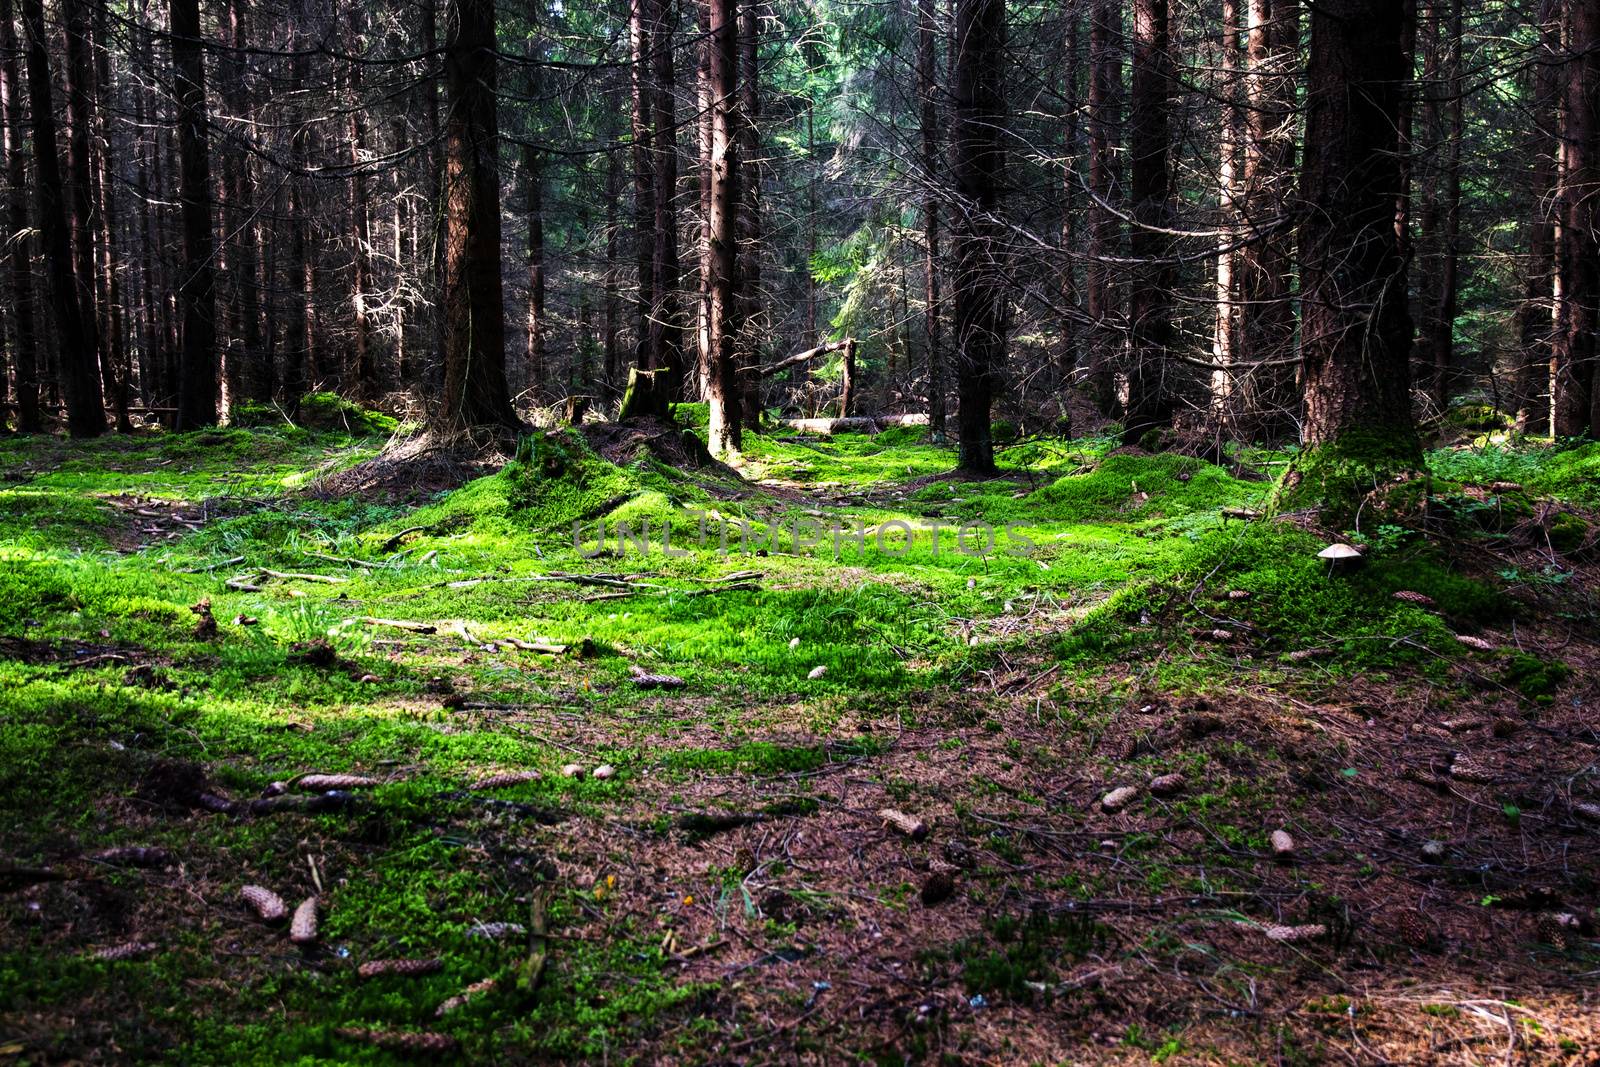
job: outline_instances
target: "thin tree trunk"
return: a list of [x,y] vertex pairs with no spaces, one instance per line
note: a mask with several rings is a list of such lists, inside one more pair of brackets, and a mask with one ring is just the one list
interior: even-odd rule
[[603,332],[605,386],[610,394],[615,394],[619,379],[619,339],[621,306],[617,275],[619,242],[618,237],[619,215],[618,208],[621,196],[621,157],[616,150],[608,151],[605,193],[606,212],[604,325]]
[[1517,427],[1522,433],[1546,433],[1550,427],[1549,380],[1555,238],[1554,212],[1557,181],[1557,110],[1560,93],[1558,61],[1561,39],[1561,0],[1541,0],[1539,8],[1540,48],[1531,69],[1533,126],[1527,147],[1530,159],[1531,213],[1528,234],[1528,259],[1523,302],[1518,315],[1521,350],[1517,378]]
[[1398,152],[1401,97],[1408,79],[1402,41],[1403,11],[1391,0],[1318,0],[1312,13],[1300,235],[1306,411],[1304,439],[1310,445],[1343,445],[1374,461],[1420,462],[1420,449],[1414,431],[1409,400],[1411,323],[1406,301],[1406,268],[1393,222],[1401,174]]
[[525,353],[528,388],[536,403],[548,393],[545,363],[545,326],[546,282],[543,189],[544,181],[542,162],[536,149],[529,145],[523,149],[523,164],[525,187],[525,210],[528,230],[526,251],[527,289],[525,336]]
[[1450,0],[1448,22],[1440,45],[1447,68],[1443,76],[1443,109],[1448,113],[1448,123],[1441,122],[1444,143],[1441,148],[1437,193],[1439,220],[1437,278],[1437,289],[1429,317],[1430,376],[1435,402],[1442,407],[1448,400],[1448,380],[1453,361],[1454,325],[1458,307],[1461,203],[1461,160],[1464,122],[1462,66],[1462,0]]
[[1235,271],[1239,316],[1239,346],[1246,368],[1234,380],[1235,388],[1244,390],[1234,406],[1236,416],[1249,412],[1249,427],[1241,427],[1241,434],[1272,442],[1296,435],[1300,406],[1294,362],[1296,324],[1291,297],[1293,235],[1284,225],[1295,178],[1295,67],[1299,50],[1299,0],[1248,0],[1246,107],[1244,138],[1243,223],[1251,240],[1240,248]]
[[31,249],[26,198],[26,159],[20,142],[24,134],[23,112],[17,57],[19,53],[11,0],[0,0],[0,122],[3,126],[3,146],[7,179],[7,230],[5,237],[9,258],[13,332],[13,392],[17,408],[16,430],[23,433],[38,433],[44,428],[39,403],[37,372],[38,345],[32,288]]
[[115,394],[113,365],[104,353],[96,299],[95,238],[93,203],[94,166],[91,151],[91,135],[93,91],[89,11],[84,0],[62,0],[62,17],[65,24],[65,55],[63,85],[68,117],[68,158],[67,189],[75,281],[79,303],[87,319],[83,327],[90,346],[85,358],[100,377],[94,390],[96,417],[103,419],[103,396]]
[[1115,147],[1121,126],[1122,48],[1122,8],[1111,0],[1097,0],[1091,14],[1090,40],[1089,123],[1089,185],[1093,201],[1090,206],[1088,255],[1085,271],[1085,310],[1092,323],[1089,360],[1089,378],[1092,396],[1099,411],[1110,414],[1116,401],[1115,371],[1118,334],[1113,323],[1117,302],[1109,259],[1116,254],[1120,222],[1110,208],[1118,198],[1118,170]]
[[180,390],[176,426],[179,431],[214,424],[217,420],[217,375],[211,189],[203,49],[198,0],[172,0],[170,10],[175,88],[179,104],[180,198],[183,227],[184,274],[180,289],[183,317]]
[[656,302],[654,290],[654,228],[656,224],[653,136],[652,35],[654,6],[659,0],[630,0],[629,29],[631,48],[632,130],[632,155],[635,201],[634,208],[637,269],[637,320],[633,363],[641,370],[656,370],[660,355],[654,344],[658,335],[651,324]]
[[[742,0],[740,7],[740,156],[744,166],[739,234],[741,300],[741,366],[748,369],[762,365],[761,338],[767,333],[762,308],[761,277],[761,193],[763,180],[760,149],[759,40],[761,0]],[[758,430],[761,412],[761,376],[744,372],[740,377],[743,426]]]
[[1239,0],[1221,0],[1219,75],[1223,98],[1218,137],[1218,247],[1215,268],[1215,308],[1213,324],[1211,396],[1213,415],[1223,429],[1236,430],[1235,370],[1233,365],[1238,355],[1239,315],[1235,277],[1236,254],[1233,248],[1238,238],[1242,208],[1238,163],[1239,145],[1243,137],[1245,117],[1238,98],[1241,43]]
[[106,426],[97,364],[91,300],[86,299],[86,286],[75,276],[71,236],[63,196],[63,183],[57,148],[46,34],[41,0],[22,0],[21,7],[25,37],[35,169],[36,218],[46,263],[45,285],[54,314],[59,369],[70,434],[75,437],[93,437],[104,433]]
[[714,272],[712,249],[709,233],[712,191],[711,173],[713,110],[710,70],[712,44],[709,33],[709,4],[703,0],[698,6],[698,17],[701,40],[697,53],[697,105],[700,111],[697,126],[697,179],[699,199],[698,284],[696,296],[697,317],[696,356],[698,394],[703,397],[708,394],[713,354],[711,344],[711,294]]
[[[379,391],[379,375],[373,351],[373,329],[368,304],[369,293],[372,289],[370,256],[372,243],[368,177],[364,168],[367,145],[367,126],[362,97],[362,62],[356,61],[348,64],[350,162],[353,172],[351,181],[352,305],[352,375],[357,396],[370,401]],[[349,9],[349,34],[352,53],[358,56],[363,51],[361,7],[353,4]]]
[[667,371],[666,396],[681,399],[684,374],[683,343],[684,325],[680,314],[678,289],[681,277],[676,207],[678,168],[676,121],[674,34],[672,0],[653,0],[651,34],[652,46],[652,99],[654,170],[652,276],[652,346],[658,366]]
[[937,192],[939,177],[937,36],[935,0],[918,0],[918,40],[917,69],[922,177],[924,182],[922,213],[924,244],[924,331],[928,370],[930,436],[935,443],[942,443],[946,438],[945,365],[941,334],[940,255],[940,224]]
[[508,431],[518,426],[505,377],[505,323],[501,265],[501,227],[498,170],[499,143],[496,110],[495,6],[492,0],[450,0],[450,34],[444,57],[449,107],[446,128],[446,241],[444,297],[446,321],[445,378],[442,402],[433,413],[434,426],[450,433],[483,426]]
[[1004,70],[1005,0],[956,0],[953,70],[953,113],[950,166],[956,193],[952,226],[955,362],[958,397],[958,454],[960,470],[982,477],[995,471],[990,419],[991,407],[1006,346],[1004,309],[996,260],[1000,248],[992,215],[998,206],[1005,161],[1001,135],[1004,118]]
[[707,228],[713,269],[710,304],[712,359],[708,395],[708,448],[718,456],[735,456],[742,445],[741,407],[736,344],[739,325],[739,285],[736,229],[740,194],[740,162],[737,146],[738,33],[736,0],[708,0],[710,55],[708,72],[713,113],[710,162],[711,212]]
[[118,257],[116,197],[111,159],[114,152],[108,115],[114,105],[115,92],[110,69],[107,4],[99,3],[94,6],[92,46],[95,72],[93,117],[95,188],[95,229],[98,254],[98,327],[107,364],[102,377],[109,380],[108,398],[114,410],[118,432],[128,432],[132,428],[128,413],[130,368],[124,330],[120,274],[123,266]]
[[1600,250],[1596,240],[1597,192],[1600,188],[1600,11],[1588,0],[1567,0],[1565,85],[1561,133],[1563,160],[1559,262],[1560,287],[1553,356],[1555,372],[1554,433],[1558,436],[1578,436],[1600,430],[1600,389],[1595,389],[1596,330],[1600,323]]
[[1173,204],[1170,183],[1170,112],[1173,77],[1167,0],[1134,0],[1133,15],[1132,92],[1130,114],[1130,187],[1133,221],[1130,245],[1139,278],[1129,295],[1131,355],[1124,431],[1126,439],[1136,441],[1146,432],[1170,424],[1174,389],[1167,380],[1174,329],[1175,271],[1171,263],[1172,238],[1161,230],[1172,229]]

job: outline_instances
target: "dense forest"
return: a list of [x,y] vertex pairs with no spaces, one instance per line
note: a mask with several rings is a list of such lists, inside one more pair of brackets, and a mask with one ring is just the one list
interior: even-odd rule
[[0,0],[0,1059],[27,1062],[967,1063],[1592,1064],[1600,1059],[1600,110],[1600,3],[1591,0]]

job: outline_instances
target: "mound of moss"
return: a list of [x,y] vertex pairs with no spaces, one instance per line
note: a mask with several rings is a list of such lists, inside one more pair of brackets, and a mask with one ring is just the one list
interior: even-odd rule
[[[1296,527],[1275,523],[1248,524],[1204,533],[1168,570],[1145,583],[1126,588],[1085,619],[1064,641],[1062,652],[1069,659],[1117,654],[1151,638],[1132,629],[1142,621],[1183,632],[1218,628],[1217,619],[1239,620],[1242,644],[1273,653],[1316,647],[1334,650],[1339,660],[1353,666],[1378,667],[1433,658],[1425,649],[1455,651],[1454,632],[1503,619],[1511,610],[1509,601],[1496,589],[1460,574],[1426,544],[1372,552],[1358,568],[1335,574],[1316,554],[1323,542]],[[1421,593],[1433,601],[1432,608],[1393,598],[1396,591]]]
[[[365,408],[334,393],[324,391],[309,393],[300,398],[294,422],[299,426],[315,430],[343,432],[358,436],[375,436],[392,435],[399,427],[398,420],[384,413]],[[245,401],[234,406],[229,414],[229,425],[236,427],[258,427],[280,425],[286,420],[284,414],[277,406]]]
[[1326,526],[1338,529],[1352,527],[1360,517],[1374,525],[1388,519],[1412,515],[1425,505],[1428,485],[1423,455],[1414,437],[1371,430],[1348,430],[1334,441],[1304,449],[1294,457],[1274,493],[1272,508],[1278,512],[1309,510],[1316,512]]
[[1028,514],[1051,521],[1078,522],[1105,519],[1134,512],[1147,515],[1159,514],[1169,517],[1259,504],[1263,486],[1236,479],[1222,468],[1196,458],[1168,454],[1142,455],[1120,453],[1108,456],[1087,473],[1066,475],[1026,497]]

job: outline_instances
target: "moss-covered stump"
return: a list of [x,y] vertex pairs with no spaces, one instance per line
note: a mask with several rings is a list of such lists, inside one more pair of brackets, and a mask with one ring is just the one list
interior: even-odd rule
[[1408,433],[1384,434],[1375,430],[1350,431],[1331,442],[1307,446],[1294,458],[1274,491],[1270,509],[1276,513],[1305,510],[1314,511],[1325,525],[1338,529],[1418,518],[1426,512],[1430,483],[1428,471],[1416,439]]
[[635,367],[630,369],[627,384],[618,414],[618,422],[627,422],[645,418],[657,418],[671,422],[668,373],[664,370],[642,371]]

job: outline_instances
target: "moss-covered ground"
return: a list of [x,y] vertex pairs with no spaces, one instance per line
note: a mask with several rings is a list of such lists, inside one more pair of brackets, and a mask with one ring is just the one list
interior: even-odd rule
[[[443,1035],[473,1061],[1316,1062],[1366,1056],[1437,1062],[1593,1062],[1599,809],[1592,522],[1600,451],[1487,444],[1433,452],[1415,524],[1319,531],[1301,514],[1268,513],[1284,454],[1241,452],[1227,464],[1120,449],[1109,439],[1023,441],[1003,449],[999,480],[951,481],[952,454],[909,430],[828,437],[751,436],[741,471],[682,468],[569,431],[533,437],[503,470],[415,504],[331,490],[339,473],[378,455],[394,426],[340,409],[309,431],[263,414],[254,428],[98,440],[0,439],[0,1054],[23,1062],[340,1063],[407,1059],[340,1029]],[[300,948],[239,905],[247,883],[322,902],[318,943]],[[322,795],[308,811],[256,804],[307,771],[360,773],[378,784]],[[359,978],[358,964],[387,957],[439,958],[434,974]],[[1184,784],[1106,812],[1103,794],[1177,772]],[[120,866],[95,854],[128,844],[168,849],[171,866]],[[1330,566],[1315,553],[1335,537],[1365,549],[1359,565]],[[927,823],[926,837],[897,834],[877,812],[890,807]],[[1268,835],[1285,828],[1299,841],[1294,863],[1275,862]],[[485,978],[496,987],[440,1017],[440,1003]],[[513,770],[540,778],[483,791],[471,784]],[[1299,942],[1265,936],[1282,925],[1322,927]],[[125,961],[95,955],[126,942],[146,947]]]

